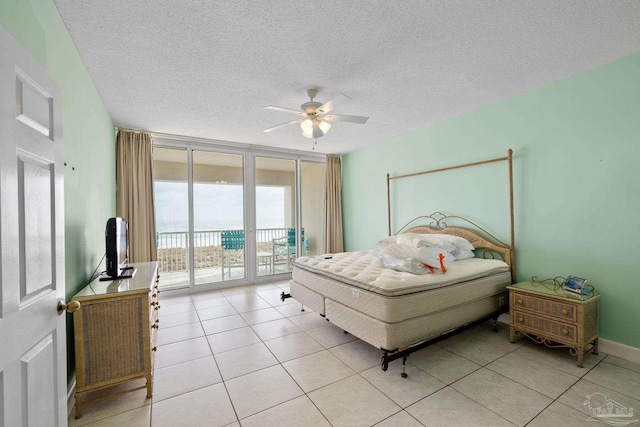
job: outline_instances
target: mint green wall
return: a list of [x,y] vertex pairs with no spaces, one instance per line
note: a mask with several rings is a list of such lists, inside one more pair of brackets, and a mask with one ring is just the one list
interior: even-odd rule
[[[477,110],[412,132],[343,157],[343,210],[346,250],[370,249],[387,232],[386,201],[386,172],[397,175],[504,156],[508,148],[514,149],[514,161],[517,280],[527,280],[535,275],[543,278],[572,275],[586,277],[602,293],[600,327],[601,337],[635,347],[640,347],[640,190],[640,53]],[[439,210],[472,218],[505,239],[509,239],[506,163],[499,163],[437,174],[414,177],[392,182],[394,231],[415,216]]]
[[[104,253],[104,229],[107,218],[115,214],[115,136],[113,123],[80,57],[52,0],[4,0],[0,9],[0,22],[45,68],[63,89],[63,101],[65,177],[65,246],[66,294],[68,300],[83,287]],[[73,370],[73,350],[68,327],[69,378]]]

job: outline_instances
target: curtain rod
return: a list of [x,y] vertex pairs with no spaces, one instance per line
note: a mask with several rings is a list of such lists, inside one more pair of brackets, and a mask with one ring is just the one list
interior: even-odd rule
[[181,135],[161,133],[136,129],[131,129],[115,126],[116,130],[120,130],[138,133],[149,133],[153,139],[160,139],[178,141],[185,143],[196,143],[205,144],[210,147],[220,146],[228,148],[269,152],[277,154],[294,154],[310,160],[318,159],[316,160],[326,159],[327,156],[332,155],[340,157],[340,154],[333,154],[315,153],[299,150],[274,147],[263,145],[251,144],[236,142]]

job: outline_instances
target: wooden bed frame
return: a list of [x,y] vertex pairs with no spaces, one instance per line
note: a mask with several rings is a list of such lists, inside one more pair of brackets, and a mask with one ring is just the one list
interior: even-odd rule
[[[431,234],[448,234],[466,238],[476,249],[476,255],[485,258],[500,259],[509,265],[511,274],[511,283],[515,282],[514,247],[513,184],[512,175],[512,150],[508,150],[507,157],[428,171],[393,177],[387,174],[389,236],[391,233],[391,192],[390,181],[396,179],[437,172],[501,161],[508,161],[509,183],[509,205],[511,240],[508,244],[501,241],[483,228],[471,221],[461,216],[448,216],[440,212],[436,212],[430,215],[416,217],[400,228],[396,234],[404,233]],[[499,302],[497,310],[488,312],[494,308],[482,309],[479,318],[461,320],[447,321],[441,330],[437,330],[435,334],[430,331],[427,336],[409,343],[405,347],[388,349],[382,348],[382,361],[381,368],[386,371],[391,361],[402,358],[403,362],[402,377],[407,377],[405,368],[407,358],[410,354],[447,338],[473,326],[490,319],[494,320],[494,329],[498,316],[508,310],[506,285],[504,292],[495,296]],[[292,296],[283,292],[281,296],[283,300]],[[457,224],[462,222],[463,226],[448,226],[449,222]],[[317,311],[313,306],[300,301]],[[323,302],[329,298],[323,296]],[[460,308],[460,306],[453,306],[449,308]],[[324,316],[324,307],[320,313]],[[352,307],[344,306],[349,309]]]

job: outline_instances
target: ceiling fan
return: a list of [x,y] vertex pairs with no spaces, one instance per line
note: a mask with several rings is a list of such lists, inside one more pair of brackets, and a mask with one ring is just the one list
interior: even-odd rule
[[270,132],[281,127],[291,124],[299,123],[302,130],[302,135],[307,138],[318,138],[325,135],[332,126],[329,122],[334,121],[338,121],[365,124],[369,117],[334,114],[329,114],[335,107],[344,104],[352,99],[347,96],[340,94],[324,104],[313,100],[318,93],[318,89],[311,88],[306,91],[311,101],[302,104],[298,110],[269,105],[263,108],[272,110],[290,112],[301,116],[300,118],[266,129],[262,132]]

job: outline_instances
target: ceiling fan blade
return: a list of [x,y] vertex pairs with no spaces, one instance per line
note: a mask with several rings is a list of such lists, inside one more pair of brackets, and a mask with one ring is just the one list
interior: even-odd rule
[[335,108],[335,107],[351,101],[351,98],[345,95],[341,94],[328,101],[319,107],[318,106],[317,112],[320,114],[325,114],[329,112]]
[[365,124],[369,118],[362,116],[344,115],[334,114],[329,114],[321,117],[321,119],[329,121],[338,121],[356,123],[361,124]]
[[279,128],[290,124],[299,123],[303,121],[304,119],[302,118],[300,119],[293,120],[285,123],[283,123],[278,125],[264,130],[262,131],[266,133],[269,132],[270,132]]
[[294,113],[300,115],[305,115],[306,117],[306,114],[301,111],[283,107],[268,105],[269,106],[264,106],[265,109],[288,112]]

